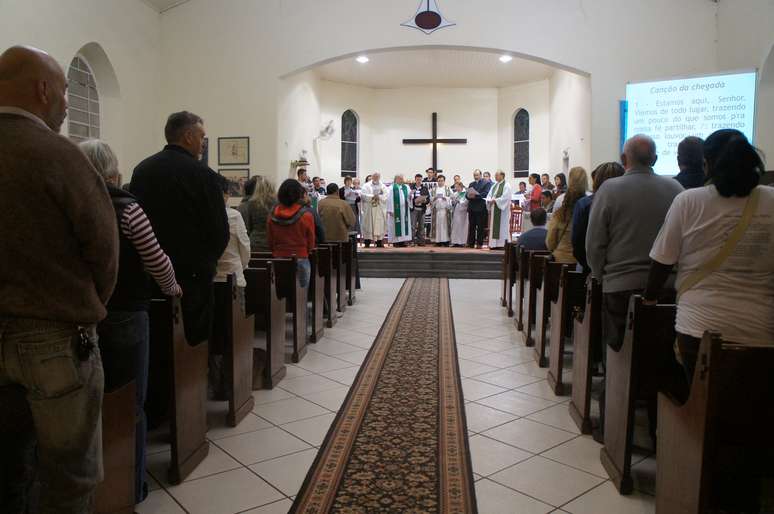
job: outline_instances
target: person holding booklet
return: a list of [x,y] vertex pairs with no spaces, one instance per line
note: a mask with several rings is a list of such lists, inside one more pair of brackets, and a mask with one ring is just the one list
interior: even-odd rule
[[510,213],[512,194],[512,189],[505,179],[505,173],[499,169],[495,175],[496,183],[492,186],[486,199],[486,204],[491,207],[491,214],[489,226],[489,248],[491,249],[504,247],[506,241],[511,241],[510,226]]
[[424,223],[425,211],[428,204],[430,195],[427,183],[424,183],[421,174],[415,174],[414,181],[410,187],[410,195],[411,203],[413,208],[411,212],[411,221],[415,244],[418,246],[424,246],[425,242],[425,228]]
[[452,206],[451,200],[452,194],[451,188],[445,185],[445,179],[444,175],[438,175],[437,180],[437,186],[433,191],[432,210],[431,240],[439,246],[448,246],[451,235],[451,225],[452,219],[450,211]]
[[468,218],[468,202],[464,185],[460,182],[455,184],[454,188],[454,192],[451,199],[453,208],[451,240],[452,247],[461,247],[465,246],[467,242],[469,221]]
[[387,191],[387,219],[388,239],[391,244],[398,247],[402,247],[412,240],[411,217],[411,207],[409,188],[404,182],[404,175],[396,175],[393,184]]

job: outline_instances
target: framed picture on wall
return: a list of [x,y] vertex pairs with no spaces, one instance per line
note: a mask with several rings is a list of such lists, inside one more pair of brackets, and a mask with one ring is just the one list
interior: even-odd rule
[[220,137],[218,140],[218,165],[249,165],[250,152],[249,151],[249,137]]
[[206,166],[209,166],[209,142],[207,137],[204,138],[202,155],[200,161],[200,162]]
[[227,179],[229,186],[229,196],[233,198],[242,198],[244,195],[244,185],[250,177],[249,169],[238,169],[219,169],[218,171],[220,175]]

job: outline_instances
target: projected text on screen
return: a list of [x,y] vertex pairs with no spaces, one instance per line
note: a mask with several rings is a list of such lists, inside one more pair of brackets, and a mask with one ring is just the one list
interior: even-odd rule
[[677,146],[682,139],[688,136],[698,136],[704,138],[716,130],[726,128],[732,128],[742,131],[752,142],[754,127],[756,72],[741,73],[644,83],[628,84],[626,94],[628,109],[626,127],[627,137],[640,133],[648,134],[656,141],[659,158],[654,170],[661,174],[676,174],[678,170],[676,160]]

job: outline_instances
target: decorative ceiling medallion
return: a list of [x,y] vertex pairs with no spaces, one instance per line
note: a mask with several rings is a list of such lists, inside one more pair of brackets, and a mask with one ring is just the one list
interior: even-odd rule
[[439,29],[456,25],[455,23],[451,22],[444,18],[439,9],[436,0],[421,0],[415,16],[411,19],[400,25],[417,29],[428,35]]

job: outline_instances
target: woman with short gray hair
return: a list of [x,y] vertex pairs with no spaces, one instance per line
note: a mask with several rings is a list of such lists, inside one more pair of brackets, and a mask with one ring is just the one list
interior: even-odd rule
[[108,315],[97,327],[105,377],[105,393],[111,392],[135,379],[136,389],[135,500],[139,504],[147,495],[147,486],[144,481],[145,471],[145,443],[147,426],[143,408],[147,391],[147,383],[149,360],[149,323],[148,312],[152,291],[148,274],[152,275],[164,295],[177,296],[182,294],[169,258],[161,249],[148,219],[134,196],[120,188],[120,177],[118,161],[113,151],[105,142],[98,140],[88,140],[78,145],[105,182],[114,208],[119,229],[120,249],[118,279],[115,289],[107,305]]

